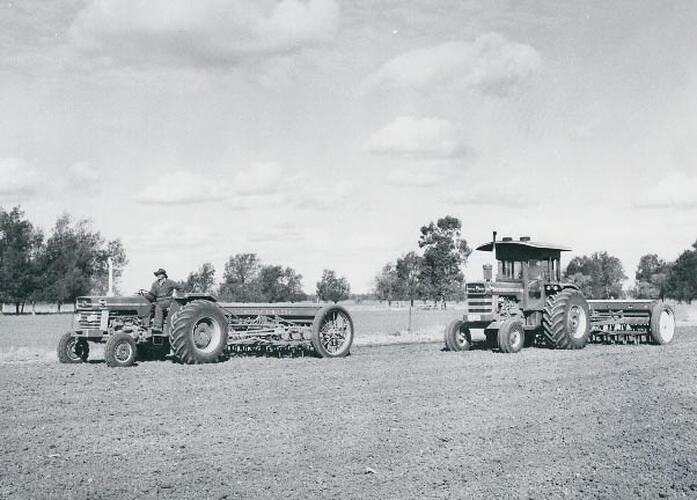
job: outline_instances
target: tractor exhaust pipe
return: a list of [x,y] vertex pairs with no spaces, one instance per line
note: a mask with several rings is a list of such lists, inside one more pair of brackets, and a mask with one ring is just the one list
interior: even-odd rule
[[113,262],[111,257],[108,257],[107,261],[108,271],[108,284],[107,297],[112,297],[114,296],[114,292],[113,269]]
[[[483,265],[483,275],[484,281],[490,282],[493,278],[493,270],[494,264],[488,263]],[[496,259],[496,242],[497,232],[493,230],[492,241],[492,247],[493,263]]]

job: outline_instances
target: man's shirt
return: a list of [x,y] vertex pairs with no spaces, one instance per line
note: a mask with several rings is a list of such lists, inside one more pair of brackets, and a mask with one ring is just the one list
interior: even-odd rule
[[174,281],[167,278],[161,282],[157,280],[152,284],[150,292],[147,293],[146,296],[149,300],[154,301],[171,298],[175,289],[179,291],[181,287]]

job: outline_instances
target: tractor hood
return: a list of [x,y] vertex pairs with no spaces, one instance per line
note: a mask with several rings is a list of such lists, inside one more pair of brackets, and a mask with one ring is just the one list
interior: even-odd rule
[[76,310],[90,310],[106,308],[113,309],[123,308],[126,309],[133,309],[138,307],[149,306],[150,302],[145,298],[138,295],[123,297],[116,296],[112,297],[102,296],[81,296],[76,299]]

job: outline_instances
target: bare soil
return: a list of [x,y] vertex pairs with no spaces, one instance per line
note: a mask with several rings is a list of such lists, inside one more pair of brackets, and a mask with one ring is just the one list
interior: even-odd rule
[[464,353],[440,352],[440,344],[354,348],[351,356],[343,360],[251,358],[234,358],[217,365],[185,366],[170,362],[144,362],[127,369],[109,369],[100,361],[78,365],[63,365],[51,360],[0,364],[0,498],[258,498],[262,497],[439,498],[554,498],[697,497],[697,328],[680,328],[671,346],[591,346],[575,352],[530,348],[511,356],[478,349]]

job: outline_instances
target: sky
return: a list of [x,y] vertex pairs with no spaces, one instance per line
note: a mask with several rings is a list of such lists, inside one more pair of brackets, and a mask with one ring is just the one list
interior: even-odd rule
[[[506,1],[286,0],[278,1],[172,0],[4,0],[0,7],[0,207],[22,206],[28,218],[48,233],[60,213],[88,219],[107,239],[122,238],[130,262],[121,283],[126,293],[150,284],[153,270],[164,266],[172,278],[182,279],[204,262],[214,263],[219,281],[228,256],[255,251],[264,263],[291,266],[302,274],[305,291],[312,294],[324,267],[349,278],[353,292],[369,292],[382,265],[417,247],[420,226],[448,214],[462,219],[463,235],[472,246],[488,241],[494,229],[501,236],[527,236],[572,247],[571,257],[603,249],[620,258],[631,277],[641,255],[652,252],[672,261],[697,238],[697,1]],[[473,255],[464,272],[469,280],[481,278],[482,256]]]

